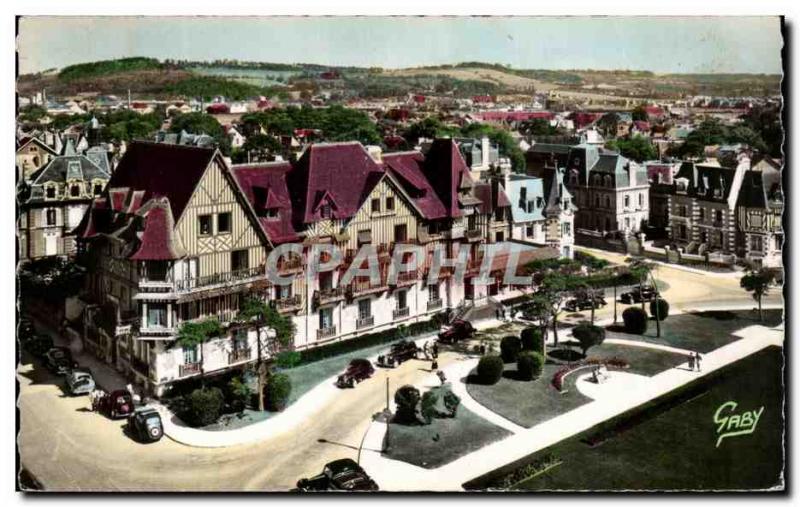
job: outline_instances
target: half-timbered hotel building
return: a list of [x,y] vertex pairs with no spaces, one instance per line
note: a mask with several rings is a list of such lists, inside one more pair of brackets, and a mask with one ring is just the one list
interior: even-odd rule
[[[173,381],[241,366],[256,359],[256,330],[232,326],[225,335],[197,347],[182,348],[174,342],[181,323],[213,317],[225,324],[234,321],[243,298],[254,294],[269,300],[278,311],[292,318],[296,326],[294,349],[312,347],[424,319],[474,300],[508,293],[501,284],[505,262],[492,264],[493,285],[473,284],[483,260],[480,245],[506,240],[508,199],[499,183],[474,182],[455,142],[439,138],[424,155],[417,151],[381,155],[356,143],[311,144],[295,163],[277,162],[229,167],[216,150],[168,144],[132,142],[101,197],[97,198],[78,229],[82,260],[90,266],[86,297],[93,302],[84,313],[85,347],[130,376],[149,392],[159,395]],[[442,270],[436,283],[426,281],[435,248],[442,247],[451,255],[456,244],[470,249],[465,282],[455,282],[451,270]],[[345,284],[344,273],[356,259],[358,248],[368,244],[378,253],[380,280],[357,276]],[[415,245],[425,251],[418,270],[389,277],[390,256],[402,245]],[[312,247],[322,244],[335,246],[343,253],[340,265],[309,276],[308,264]],[[270,251],[286,243],[299,244],[302,253],[283,256],[276,267],[279,275],[292,278],[291,285],[272,284],[264,274]],[[557,249],[530,247],[521,259],[558,256]]]

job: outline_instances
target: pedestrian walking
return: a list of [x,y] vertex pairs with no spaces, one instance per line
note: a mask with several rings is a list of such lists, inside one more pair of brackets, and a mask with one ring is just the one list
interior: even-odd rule
[[688,362],[690,370],[694,371],[695,369],[695,357],[694,353],[689,354],[689,358]]
[[437,375],[441,383],[441,385],[444,385],[446,381],[446,377],[443,371],[439,371],[438,370]]
[[437,343],[434,343],[432,347],[432,354],[434,359],[438,359],[438,352],[439,352]]
[[431,371],[437,371],[438,369],[438,363],[436,359],[433,359],[432,363],[431,364]]
[[696,352],[695,362],[696,366],[698,372],[701,371],[701,365],[702,357],[700,353],[698,352]]
[[496,317],[499,321],[501,318],[501,312],[500,308],[496,308]]

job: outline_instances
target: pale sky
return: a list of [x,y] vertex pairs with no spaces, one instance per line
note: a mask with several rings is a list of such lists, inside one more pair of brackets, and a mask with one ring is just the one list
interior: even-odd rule
[[393,68],[475,61],[509,64],[516,68],[543,69],[632,69],[658,72],[715,73],[781,73],[781,46],[780,20],[776,17],[697,17],[693,18],[615,17],[438,17],[196,17],[27,17],[20,19],[18,43],[20,73],[27,73],[84,62],[132,56],[197,60],[232,59],[284,63],[316,63],[326,65],[378,66]]

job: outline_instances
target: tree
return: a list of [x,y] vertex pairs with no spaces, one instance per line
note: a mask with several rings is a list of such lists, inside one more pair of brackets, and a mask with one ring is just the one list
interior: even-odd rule
[[516,336],[510,335],[504,337],[501,339],[500,348],[501,356],[505,364],[506,363],[512,363],[516,361],[521,348],[520,339]]
[[544,274],[537,289],[536,299],[537,304],[542,306],[544,310],[548,313],[554,336],[554,345],[558,346],[558,335],[557,330],[558,318],[562,310],[562,305],[565,299],[574,288],[578,281],[575,275],[568,272],[554,270]]
[[768,269],[763,268],[759,269],[751,269],[740,279],[740,286],[748,292],[752,293],[752,298],[758,302],[759,320],[763,322],[762,298],[768,294],[770,286],[775,280],[775,276],[774,272]]
[[458,134],[458,130],[454,128],[444,125],[439,119],[432,117],[426,117],[425,119],[411,124],[402,135],[408,142],[412,146],[418,143],[419,138],[427,138],[431,139],[445,137],[452,137]]
[[551,136],[558,135],[562,133],[559,129],[551,125],[549,121],[541,118],[534,118],[536,119],[526,120],[521,122],[517,130],[524,135],[536,137],[537,136]]
[[183,131],[194,134],[205,134],[213,137],[221,152],[226,156],[230,154],[231,148],[230,141],[220,123],[211,115],[200,112],[193,112],[176,115],[171,122],[170,131],[177,133]]
[[543,354],[545,350],[542,330],[539,328],[531,326],[532,327],[527,327],[522,330],[520,336],[520,341],[523,351],[534,351]]
[[608,112],[601,117],[597,122],[597,126],[605,138],[617,137],[616,136],[618,129],[618,117],[616,113],[612,112]]
[[270,375],[265,388],[266,391],[265,396],[267,400],[266,408],[271,411],[281,411],[286,407],[292,388],[290,377],[284,373],[275,373]]
[[618,139],[612,140],[606,143],[606,148],[617,151],[627,158],[639,162],[656,159],[658,154],[656,149],[647,137],[636,135],[628,139]]
[[222,391],[217,387],[208,388],[202,387],[191,392],[187,399],[187,415],[190,423],[195,426],[206,426],[217,421],[221,415],[224,403],[224,397]]
[[649,121],[649,117],[646,108],[646,104],[640,104],[633,109],[631,114],[633,121],[645,121],[645,122]]
[[[656,299],[660,299],[660,296],[657,283],[652,273],[653,267],[652,263],[647,262],[641,259],[631,259],[629,262],[629,268],[630,272],[639,282],[640,295],[649,276],[650,280],[651,280]],[[657,333],[656,337],[660,338],[661,334],[661,319],[657,314],[655,318]],[[641,306],[641,310],[645,312],[645,301],[642,297]],[[654,308],[658,311],[658,305]]]
[[647,329],[648,321],[646,312],[642,309],[637,307],[628,307],[622,314],[624,325],[626,332],[633,334],[638,334],[640,335],[645,333]]
[[485,355],[479,360],[476,372],[477,379],[482,383],[486,385],[492,385],[497,383],[502,376],[504,369],[504,363],[502,358],[497,355]]
[[582,352],[585,357],[589,348],[602,344],[605,338],[605,329],[601,327],[590,324],[578,324],[573,330],[572,334],[579,342]]
[[395,416],[396,421],[403,424],[412,424],[419,421],[418,412],[418,406],[421,400],[420,393],[418,389],[410,385],[404,385],[396,391],[394,398],[397,408]]
[[[276,309],[257,297],[250,297],[244,300],[236,319],[239,323],[255,325],[257,339],[257,358],[258,390],[258,411],[263,411],[265,406],[264,393],[269,373],[264,360],[267,353],[272,357],[278,355],[282,349],[291,345],[295,332],[295,327],[292,320],[280,314]],[[264,328],[273,330],[275,338],[265,340],[268,334]]]
[[522,351],[517,358],[517,370],[519,379],[528,381],[540,377],[545,361],[544,356],[536,352],[530,351]]
[[261,134],[255,134],[248,137],[242,147],[241,151],[237,157],[239,162],[260,161],[270,154],[280,153],[283,149],[282,144],[274,136]]
[[650,305],[650,312],[651,316],[655,319],[661,320],[665,320],[668,316],[670,307],[668,302],[661,298],[651,300]]
[[204,380],[204,363],[203,344],[211,338],[219,336],[223,333],[222,327],[218,319],[214,318],[210,318],[199,321],[186,321],[181,323],[178,330],[176,342],[183,348],[196,348],[200,351],[198,359],[199,363],[201,381]]

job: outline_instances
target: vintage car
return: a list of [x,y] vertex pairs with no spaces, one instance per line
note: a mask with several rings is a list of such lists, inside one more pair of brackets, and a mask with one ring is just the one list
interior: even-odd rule
[[573,312],[587,310],[593,307],[596,309],[605,306],[607,303],[602,295],[595,294],[593,298],[583,296],[570,299],[564,304],[564,308],[566,311]]
[[297,489],[302,492],[309,491],[376,491],[380,488],[368,475],[363,468],[351,459],[340,459],[326,464],[321,473],[314,477],[301,479],[297,483]]
[[67,391],[73,396],[88,394],[95,390],[96,384],[90,370],[87,368],[73,368],[66,376],[65,382],[66,382]]
[[624,293],[620,296],[620,301],[625,304],[629,304],[653,301],[656,297],[656,290],[651,286],[644,286],[642,287],[634,287],[631,291]]
[[402,340],[392,345],[390,350],[387,354],[378,356],[377,364],[383,367],[393,367],[402,363],[410,359],[416,358],[419,349],[413,341]]
[[112,419],[117,419],[127,417],[135,410],[133,398],[129,391],[122,389],[113,391],[109,394],[104,392],[92,400],[92,407],[94,411],[99,412]]
[[472,324],[468,321],[457,319],[443,329],[438,335],[438,341],[442,343],[455,343],[461,340],[471,338],[476,332]]
[[160,440],[163,435],[163,428],[161,418],[157,410],[151,407],[141,407],[128,416],[128,428],[131,434],[140,442],[155,442]]
[[29,352],[36,357],[43,358],[54,345],[52,338],[50,336],[39,334],[30,339],[26,344],[26,347]]
[[78,363],[73,360],[71,352],[67,347],[53,347],[44,355],[44,361],[47,368],[53,373],[60,375],[65,375],[72,369],[78,366]]
[[337,386],[341,388],[348,387],[352,388],[355,384],[372,376],[375,370],[369,360],[365,359],[352,359],[344,373],[337,378]]

